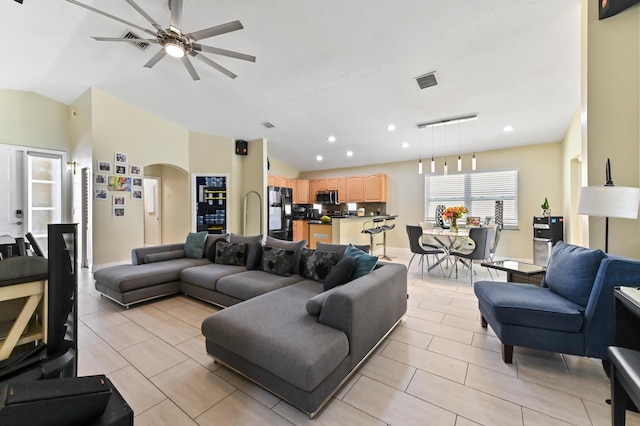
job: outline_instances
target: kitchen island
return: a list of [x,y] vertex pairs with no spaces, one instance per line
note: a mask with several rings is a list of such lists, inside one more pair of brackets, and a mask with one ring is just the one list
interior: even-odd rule
[[[375,219],[385,219],[391,215],[375,215],[371,216],[349,216],[337,218],[333,218],[332,223],[332,243],[347,244],[351,243],[355,245],[369,245],[370,241],[369,234],[362,232],[364,228],[369,228],[384,225],[384,221],[375,224],[371,221]],[[374,245],[382,242],[382,235],[378,236],[374,236]]]

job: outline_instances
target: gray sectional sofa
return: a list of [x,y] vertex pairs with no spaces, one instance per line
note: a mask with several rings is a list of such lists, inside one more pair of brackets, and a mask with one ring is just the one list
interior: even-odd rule
[[[359,260],[353,260],[360,255],[353,247],[320,243],[316,252],[304,248],[304,242],[287,242],[268,238],[262,243],[261,236],[246,237],[233,234],[224,237],[236,247],[244,245],[248,246],[245,265],[220,264],[207,258],[186,258],[184,243],[136,249],[132,251],[132,265],[118,265],[94,272],[96,290],[125,306],[152,298],[179,292],[226,307],[203,321],[202,332],[206,339],[206,350],[215,359],[300,409],[312,418],[400,321],[407,308],[407,270],[404,265],[377,261],[363,254]],[[209,252],[219,236],[208,236],[204,253]],[[274,246],[285,257],[266,258]],[[369,264],[356,275],[360,260]],[[290,275],[277,273],[283,268],[292,268]],[[334,278],[346,272],[349,279]],[[330,281],[335,287],[325,290]]]

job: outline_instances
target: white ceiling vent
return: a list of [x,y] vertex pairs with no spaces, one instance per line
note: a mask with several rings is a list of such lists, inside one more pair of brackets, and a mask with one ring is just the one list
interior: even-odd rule
[[438,84],[437,76],[435,72],[432,72],[418,77],[416,77],[416,81],[420,89],[423,89],[434,86]]
[[264,122],[262,123],[261,123],[265,128],[270,129],[274,128],[276,126],[270,122]]
[[[137,47],[142,50],[144,51],[148,48],[150,44],[143,41],[142,41],[138,43],[128,43],[130,44]],[[127,31],[122,37],[122,38],[133,39],[140,39],[140,37],[130,31]]]

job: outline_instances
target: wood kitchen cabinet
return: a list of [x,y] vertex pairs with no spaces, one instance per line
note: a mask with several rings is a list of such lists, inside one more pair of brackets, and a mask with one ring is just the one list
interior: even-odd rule
[[316,189],[318,192],[321,191],[325,191],[328,189],[327,186],[327,179],[317,179],[316,182]]
[[309,202],[312,203],[316,203],[317,184],[317,180],[313,179],[315,180],[309,180]]
[[363,183],[363,176],[350,176],[346,178],[347,180],[347,202],[362,202],[364,198],[364,194],[363,192],[364,188]]
[[276,176],[274,175],[268,175],[268,182],[267,180],[268,186],[276,186]]
[[309,180],[298,179],[294,188],[294,203],[301,204],[307,204],[311,203],[315,200],[315,193],[314,196],[314,200],[311,202],[310,195],[310,189]]
[[338,182],[337,184],[338,178],[328,178],[326,179],[327,183],[327,190],[337,190],[338,188]]
[[339,177],[337,179],[338,201],[341,203],[346,203],[348,199],[347,184],[347,178],[345,177]]
[[367,175],[363,176],[363,202],[387,202],[387,174],[376,174],[374,175]]
[[300,220],[294,220],[293,223],[293,241],[297,241],[304,240],[307,238],[304,235],[304,222],[306,221]]
[[288,187],[287,184],[288,184],[288,180],[286,177],[280,176],[275,176],[275,186],[282,187]]

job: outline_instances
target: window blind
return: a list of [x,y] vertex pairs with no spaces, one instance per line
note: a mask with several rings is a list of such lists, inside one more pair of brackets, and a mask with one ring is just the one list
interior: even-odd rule
[[518,227],[518,170],[513,169],[509,170],[461,173],[445,175],[425,175],[425,221],[435,221],[435,211],[437,205],[454,206],[464,206],[468,208],[470,216],[478,216],[483,219],[487,216],[495,217],[495,201],[503,201],[503,226],[511,228]]

